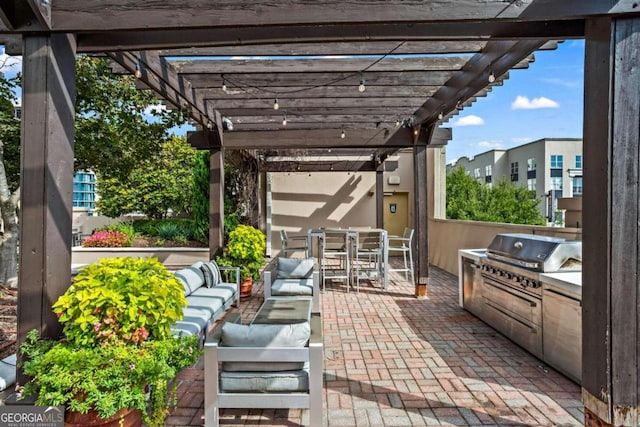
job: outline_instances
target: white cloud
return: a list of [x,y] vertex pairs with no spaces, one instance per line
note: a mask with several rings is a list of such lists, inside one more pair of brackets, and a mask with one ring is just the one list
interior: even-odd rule
[[483,125],[485,124],[484,119],[478,116],[474,115],[468,115],[470,116],[461,117],[456,120],[453,124],[453,126],[478,126]]
[[502,141],[481,141],[476,144],[477,148],[486,150],[489,149],[499,149],[503,147]]
[[528,97],[518,95],[514,101],[511,106],[511,110],[524,109],[532,109],[553,108],[557,108],[560,106],[557,102],[545,97],[534,98],[530,100]]
[[518,144],[524,144],[529,142],[532,141],[532,138],[528,137],[513,137],[512,139],[511,137],[511,142]]
[[151,115],[154,113],[160,113],[164,111],[166,111],[166,106],[162,104],[155,104],[147,107],[144,112],[145,115]]
[[3,52],[0,56],[0,72],[5,73],[13,74],[21,72],[22,64],[22,56],[11,56],[7,55]]
[[582,81],[574,80],[568,80],[557,78],[541,78],[540,80],[543,82],[550,84],[562,86],[569,88],[573,88],[582,87],[583,83]]

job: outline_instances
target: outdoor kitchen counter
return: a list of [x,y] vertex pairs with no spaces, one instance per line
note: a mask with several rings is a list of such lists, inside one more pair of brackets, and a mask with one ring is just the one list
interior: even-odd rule
[[540,279],[544,286],[555,287],[562,291],[569,293],[576,298],[581,299],[582,289],[582,274],[581,270],[576,272],[567,272],[545,273],[540,273]]

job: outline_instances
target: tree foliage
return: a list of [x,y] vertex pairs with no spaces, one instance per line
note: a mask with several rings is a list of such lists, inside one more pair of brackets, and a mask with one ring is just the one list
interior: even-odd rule
[[0,72],[0,138],[2,145],[3,153],[2,160],[5,168],[9,191],[13,192],[19,187],[20,173],[20,120],[14,116],[14,105],[12,101],[15,99],[14,90],[20,82],[20,76],[7,79]]
[[457,167],[448,174],[446,187],[447,201],[447,218],[452,219],[537,225],[545,225],[545,220],[538,208],[540,200],[536,198],[535,192],[506,181],[500,181],[492,187],[481,184],[465,172],[464,167]]
[[[185,120],[180,110],[168,111],[159,107],[158,102],[149,91],[136,90],[134,76],[113,74],[105,58],[98,58],[79,56],[76,63],[76,108],[74,153],[76,170],[92,170],[100,173],[102,177],[112,177],[125,178],[141,164],[141,160],[152,158],[161,150],[162,144],[169,136],[169,129]],[[153,120],[148,119],[150,115],[155,116]]]
[[195,158],[193,174],[191,207],[192,211],[192,216],[195,226],[195,231],[197,239],[201,241],[207,241],[209,230],[209,180],[210,172],[209,167],[210,153],[207,149],[196,153]]
[[97,202],[98,209],[106,216],[115,217],[134,211],[141,211],[149,217],[159,219],[165,217],[170,209],[174,214],[189,213],[191,209],[192,177],[196,153],[194,149],[188,145],[184,137],[174,136],[167,141],[161,144],[161,151],[148,158],[138,160],[138,164],[131,169],[127,177],[115,176],[108,174],[99,173],[97,184],[100,198]]

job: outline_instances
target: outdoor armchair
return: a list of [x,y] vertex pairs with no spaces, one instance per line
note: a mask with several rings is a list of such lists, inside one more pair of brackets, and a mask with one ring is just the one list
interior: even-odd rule
[[266,268],[264,272],[264,298],[284,296],[300,296],[312,298],[312,312],[320,312],[320,303],[319,272],[315,267],[315,262],[314,258],[299,259],[292,259],[279,257]]

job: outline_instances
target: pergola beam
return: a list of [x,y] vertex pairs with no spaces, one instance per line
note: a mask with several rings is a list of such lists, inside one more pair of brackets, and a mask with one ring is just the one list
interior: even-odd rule
[[[372,160],[314,160],[310,161],[306,160],[298,161],[264,161],[260,163],[259,170],[266,172],[298,172],[302,173],[315,172],[375,172],[379,166],[379,162]],[[398,162],[388,160],[384,162],[386,170],[391,171],[396,170],[398,166]]]

